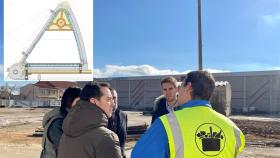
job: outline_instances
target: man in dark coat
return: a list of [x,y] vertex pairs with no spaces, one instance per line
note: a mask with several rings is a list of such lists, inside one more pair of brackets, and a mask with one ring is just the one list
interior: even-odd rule
[[113,131],[117,134],[119,139],[121,150],[121,151],[123,158],[126,158],[125,151],[125,144],[127,136],[127,114],[119,109],[118,104],[118,96],[116,91],[114,88],[110,88],[110,90],[112,94],[114,106],[113,107],[113,113],[111,118],[109,118],[108,124],[108,128]]
[[109,85],[104,83],[100,84],[96,83],[90,83],[85,86],[82,90],[80,96],[80,101],[77,102],[76,106],[73,107],[68,114],[63,123],[63,134],[60,141],[58,153],[58,158],[121,158],[121,152],[119,144],[118,136],[113,132],[107,128],[108,122],[108,118],[111,117],[113,109],[113,101],[111,93],[109,89]]
[[167,77],[163,79],[162,79],[161,83],[162,93],[164,94],[155,99],[154,104],[154,109],[152,117],[152,123],[159,117],[166,114],[175,109],[177,101],[178,83],[176,79],[173,77]]

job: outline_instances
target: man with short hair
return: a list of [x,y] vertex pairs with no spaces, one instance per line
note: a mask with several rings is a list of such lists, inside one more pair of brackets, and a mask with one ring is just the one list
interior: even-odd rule
[[154,104],[154,110],[152,116],[152,123],[159,117],[173,111],[176,106],[177,100],[178,84],[177,80],[173,77],[167,77],[161,80],[161,87],[163,95],[160,96],[155,99]]
[[205,158],[209,157],[222,158],[234,158],[243,151],[245,143],[244,136],[241,130],[229,119],[213,110],[209,103],[209,99],[214,91],[215,85],[215,81],[212,75],[206,71],[195,71],[188,73],[182,84],[180,87],[178,99],[178,105],[180,105],[180,110],[175,111],[161,117],[154,122],[145,135],[142,136],[135,146],[132,152],[132,158],[178,158]]
[[80,99],[74,107],[70,111],[65,119],[63,123],[63,130],[64,132],[61,138],[58,153],[58,158],[121,158],[121,153],[119,145],[119,141],[117,135],[113,132],[107,128],[108,120],[111,117],[113,108],[112,105],[112,96],[107,83],[95,83],[93,82],[86,85],[82,90],[80,95]]
[[116,133],[119,139],[121,150],[121,151],[123,158],[126,158],[125,151],[125,144],[127,136],[127,114],[121,110],[119,109],[118,102],[118,95],[115,89],[111,87],[110,90],[112,94],[113,100],[113,113],[111,118],[109,118],[108,124],[108,128]]

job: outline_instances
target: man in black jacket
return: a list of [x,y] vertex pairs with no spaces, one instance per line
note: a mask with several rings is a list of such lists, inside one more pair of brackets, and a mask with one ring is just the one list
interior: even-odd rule
[[154,109],[152,117],[152,123],[159,117],[168,113],[171,111],[173,111],[176,106],[177,100],[178,84],[177,80],[173,77],[167,77],[163,79],[162,78],[161,85],[163,95],[160,96],[155,99],[154,104]]
[[114,88],[110,88],[110,89],[113,99],[114,106],[113,107],[113,113],[111,118],[109,118],[108,124],[108,128],[116,133],[119,139],[121,150],[121,151],[123,158],[126,158],[125,151],[125,144],[127,136],[127,114],[119,109],[118,106],[118,96],[116,91]]

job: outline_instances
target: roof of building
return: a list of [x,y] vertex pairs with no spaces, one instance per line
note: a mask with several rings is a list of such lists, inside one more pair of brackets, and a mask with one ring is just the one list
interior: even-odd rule
[[34,84],[34,85],[40,88],[45,88],[60,89],[65,89],[71,87],[77,87],[77,83],[75,82],[58,81],[57,81],[40,81]]

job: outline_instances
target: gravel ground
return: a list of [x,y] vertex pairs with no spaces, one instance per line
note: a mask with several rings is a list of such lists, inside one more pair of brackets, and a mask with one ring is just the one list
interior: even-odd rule
[[[44,114],[50,110],[45,108],[0,108],[0,157],[3,158],[17,157],[18,158],[38,158],[40,154],[41,150],[41,137],[32,137],[32,133],[34,132],[35,128],[41,125],[42,118]],[[280,121],[279,117],[259,117],[234,116],[230,118],[232,118],[235,123],[242,129],[246,136],[246,146],[243,152],[238,158],[280,158],[280,147],[279,143],[280,137]],[[128,114],[129,124],[137,122],[143,122],[150,123],[151,117],[149,116],[143,116],[142,113],[136,112],[127,112]],[[134,140],[127,142],[126,150],[128,155],[129,155],[136,141]]]

